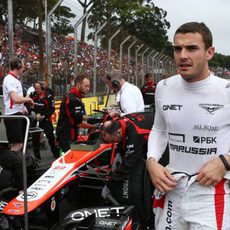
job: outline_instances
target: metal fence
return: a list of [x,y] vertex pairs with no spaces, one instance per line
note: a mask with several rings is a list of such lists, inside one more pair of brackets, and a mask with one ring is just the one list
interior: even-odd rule
[[28,213],[27,196],[27,175],[26,158],[26,152],[28,136],[29,133],[30,121],[28,117],[20,115],[12,115],[8,116],[4,115],[0,115],[0,119],[24,119],[26,122],[26,128],[24,141],[23,145],[22,156],[23,174],[23,184],[24,202],[24,208],[25,226],[25,230],[28,230]]
[[[108,49],[103,49],[98,46],[99,40],[99,33],[106,27],[106,22],[94,31],[94,45],[79,42],[78,28],[87,17],[90,14],[91,8],[83,15],[79,19],[74,25],[74,37],[61,37],[51,33],[51,19],[55,11],[64,0],[59,0],[49,12],[47,10],[47,1],[45,1],[46,30],[45,28],[46,42],[45,50],[46,56],[46,73],[42,74],[44,79],[46,75],[50,86],[54,91],[56,96],[63,95],[66,91],[70,89],[74,79],[79,73],[87,73],[91,78],[92,89],[91,90],[89,96],[94,96],[104,94],[106,93],[105,74],[112,69],[119,69],[122,73],[123,77],[128,81],[135,84],[139,87],[144,83],[144,73],[149,72],[155,76],[156,83],[160,80],[162,74],[167,73],[172,76],[175,72],[175,65],[173,59],[162,53],[155,50],[142,42],[135,37],[128,35],[124,40],[120,42],[120,50],[112,50],[112,42],[120,33],[123,29],[120,29],[113,34],[108,40]],[[13,32],[12,23],[9,23],[8,32],[12,36],[9,36],[8,42],[10,57],[16,53],[13,46]],[[13,17],[12,0],[8,0],[8,5],[9,16]],[[38,68],[39,64],[37,59],[34,64],[34,68]]]

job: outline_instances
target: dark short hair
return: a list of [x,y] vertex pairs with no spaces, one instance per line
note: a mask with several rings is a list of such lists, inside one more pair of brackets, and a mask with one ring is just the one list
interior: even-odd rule
[[212,47],[213,41],[212,33],[211,32],[207,26],[202,21],[201,23],[197,22],[189,22],[180,26],[176,31],[174,37],[177,34],[182,33],[180,34],[193,33],[200,33],[202,37],[205,44],[205,48],[207,49],[211,47]]
[[44,83],[41,82],[43,81],[38,80],[33,83],[33,87],[35,88],[35,85],[38,84],[40,85],[41,89],[41,90],[45,90],[44,85],[43,87]]
[[145,79],[152,77],[153,77],[151,73],[146,73],[144,77],[145,77]]
[[83,74],[82,74],[80,75],[79,75],[76,77],[74,83],[75,81],[75,85],[77,85],[77,83],[81,83],[84,79],[88,79],[89,81],[89,77],[87,75]]
[[13,57],[10,61],[10,66],[11,70],[13,70],[18,69],[18,70],[22,68],[22,63],[21,59],[20,59],[17,57]]
[[113,80],[111,81],[116,80],[118,81],[122,79],[122,75],[120,71],[115,69],[111,71],[106,75],[106,78],[109,80]]
[[103,132],[105,132],[111,135],[115,134],[121,127],[121,123],[119,121],[115,120],[111,120],[109,124],[109,125],[103,127]]

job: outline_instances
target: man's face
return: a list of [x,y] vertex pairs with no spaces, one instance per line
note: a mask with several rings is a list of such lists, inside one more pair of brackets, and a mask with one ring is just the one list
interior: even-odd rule
[[147,85],[151,85],[153,82],[153,78],[152,77],[148,77],[147,79],[146,77],[146,83]]
[[118,131],[113,134],[108,134],[110,133],[104,132],[102,130],[102,136],[103,140],[107,143],[119,143],[122,139],[122,131],[120,128]]
[[48,87],[46,81],[40,81],[40,82],[44,89],[46,89]]
[[34,85],[36,93],[39,95],[42,93],[41,85],[39,83],[35,83],[35,87]]
[[21,74],[23,73],[25,69],[25,65],[23,60],[21,61],[22,65],[22,66],[23,67],[18,70],[19,71],[19,75],[23,75]]
[[78,90],[82,96],[83,97],[85,97],[89,91],[90,89],[90,81],[88,79],[84,78],[82,82],[77,84],[77,88]]
[[105,81],[110,90],[113,90],[112,83],[112,81],[106,78],[105,77]]
[[207,77],[209,73],[208,66],[208,61],[213,57],[214,53],[214,48],[212,47],[205,49],[205,45],[201,33],[189,33],[183,34],[179,33],[174,36],[174,57],[178,70],[180,74],[186,81],[191,83],[197,81],[202,80]]

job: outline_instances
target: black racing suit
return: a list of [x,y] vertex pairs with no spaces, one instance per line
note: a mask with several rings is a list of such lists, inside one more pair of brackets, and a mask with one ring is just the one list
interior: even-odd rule
[[[54,99],[53,95],[47,92],[45,92],[45,96],[41,97],[38,96],[36,92],[33,92],[30,97],[32,98],[34,102],[34,106],[33,111],[37,114],[41,114],[41,117],[43,117],[39,122],[39,127],[44,130],[44,132],[48,140],[49,146],[50,144],[51,151],[54,157],[56,158],[59,156],[58,153],[56,142],[54,134],[53,123],[52,125],[51,117],[55,110]],[[33,133],[32,138],[33,136],[33,145],[35,156],[40,156],[40,133]],[[35,127],[37,123],[36,119],[31,126]]]
[[133,220],[142,224],[142,226],[148,226],[150,221],[153,221],[152,204],[152,197],[153,187],[147,172],[145,169],[145,165],[147,149],[147,144],[148,134],[142,134],[137,129],[136,124],[143,129],[147,129],[149,134],[152,127],[153,121],[153,113],[149,112],[150,113],[139,113],[129,114],[120,118],[119,121],[123,120],[122,125],[122,133],[123,137],[121,141],[116,148],[116,157],[120,154],[121,158],[118,162],[114,161],[113,168],[115,163],[117,165],[112,173],[112,178],[107,184],[107,185],[111,191],[113,197],[121,204],[134,205],[136,208],[136,212]]
[[154,83],[150,83],[152,84],[146,84],[141,87],[141,91],[143,96],[145,106],[146,105],[150,105],[154,106],[155,104],[155,89],[156,87]]
[[83,115],[85,112],[85,108],[83,102],[81,101],[81,97],[79,92],[77,91],[75,87],[73,87],[63,98],[60,107],[60,113],[56,129],[57,140],[61,149],[65,152],[70,149],[70,145],[72,141],[73,142],[77,140],[78,134],[78,129],[79,131],[78,125],[82,123],[83,119]]

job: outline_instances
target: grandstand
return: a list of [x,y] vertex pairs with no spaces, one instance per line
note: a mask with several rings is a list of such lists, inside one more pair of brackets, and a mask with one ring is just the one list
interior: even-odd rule
[[[68,36],[52,33],[51,41],[47,40],[43,48],[43,59],[48,63],[44,63],[42,75],[41,74],[41,50],[39,50],[38,37],[36,32],[27,27],[17,24],[15,26],[13,36],[8,36],[9,27],[11,18],[9,21],[3,20],[0,26],[0,34],[1,38],[0,51],[0,85],[2,84],[3,78],[8,71],[8,61],[10,57],[12,48],[9,44],[13,43],[13,54],[24,60],[26,67],[23,78],[23,84],[25,88],[30,86],[36,79],[41,78],[46,80],[50,85],[54,91],[57,108],[60,103],[60,99],[71,87],[76,74],[76,68],[78,73],[85,73],[91,77],[91,83],[92,87],[91,91],[88,95],[86,106],[87,113],[91,113],[93,109],[98,109],[105,106],[108,101],[112,104],[116,102],[112,99],[107,101],[107,88],[104,80],[108,70],[116,68],[121,70],[124,78],[140,87],[143,83],[144,75],[147,72],[152,72],[155,76],[157,81],[161,78],[161,74],[167,72],[171,74],[175,73],[175,67],[172,59],[162,53],[157,52],[149,47],[146,50],[146,45],[142,44],[135,44],[136,48],[135,55],[131,56],[124,53],[121,49],[122,41],[120,45],[120,50],[107,49],[83,42],[78,41],[78,36],[74,35]],[[46,31],[42,32],[49,38],[48,34],[49,30],[49,24],[46,17]],[[77,52],[76,49],[76,40],[77,42]],[[13,38],[13,42],[9,41]],[[56,118],[59,116],[56,113]]]
[[[64,94],[65,91],[69,89],[73,81],[74,75],[74,40],[73,38],[54,35],[52,38],[52,69],[51,73],[52,83],[52,87],[56,96],[60,96]],[[26,69],[23,78],[24,84],[29,85],[38,77],[39,55],[39,48],[37,44],[23,40],[23,33],[24,29],[18,26],[14,38],[14,50],[16,55],[24,60],[26,64]],[[92,77],[94,46],[83,42],[78,42],[78,51],[77,68],[80,73],[86,73]],[[101,48],[97,49],[97,71],[96,73],[98,85],[97,89],[97,93],[105,93],[106,88],[105,87],[104,78],[107,72],[108,51]],[[1,47],[1,57],[0,61],[1,65],[1,69],[0,74],[1,82],[8,70],[9,49],[7,35],[7,24],[3,25],[0,25]],[[128,65],[128,56],[124,54],[122,62],[122,70],[124,77],[129,75],[134,76],[137,72],[141,73],[141,64],[136,64]],[[110,63],[111,68],[120,68],[119,53],[112,49]],[[134,57],[130,62],[135,63]],[[45,56],[45,49],[44,54]]]

